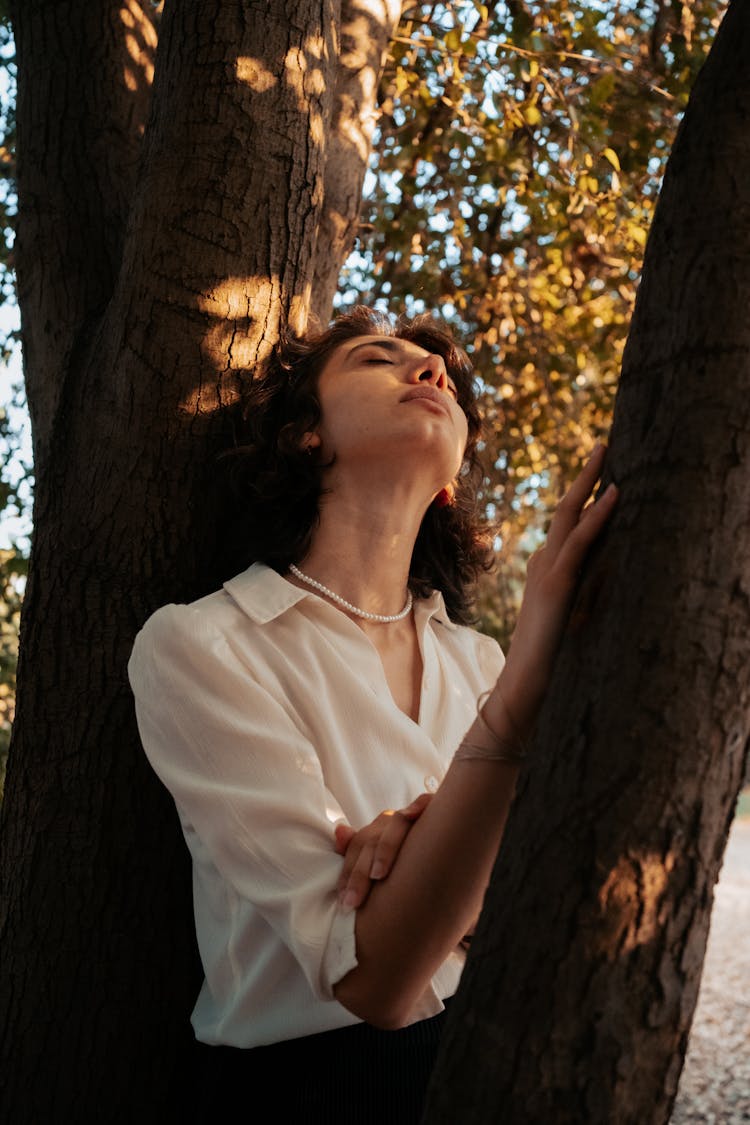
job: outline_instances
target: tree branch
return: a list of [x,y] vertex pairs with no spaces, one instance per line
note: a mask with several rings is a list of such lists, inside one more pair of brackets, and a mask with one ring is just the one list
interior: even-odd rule
[[363,181],[370,153],[372,135],[377,115],[376,106],[377,92],[386,50],[395,30],[400,14],[400,0],[364,4],[359,0],[344,0],[342,10],[339,63],[337,71],[332,119],[327,141],[324,177],[324,203],[318,240],[325,251],[317,255],[313,289],[311,313],[318,322],[325,323],[329,316],[341,266],[352,245],[359,220]]
[[[267,355],[285,321],[300,329],[306,321],[313,281],[315,250],[322,212],[326,130],[331,118],[336,65],[337,2],[287,1],[265,7],[261,17],[251,0],[205,0],[201,4],[175,0],[163,11],[154,85],[154,110],[147,134],[120,283],[108,319],[112,364],[123,409],[135,398],[144,409],[153,409],[153,377],[145,372],[161,371],[171,407],[203,415],[227,404],[236,394],[236,373],[253,367]],[[126,355],[139,357],[141,376],[132,386]]]
[[18,62],[18,234],[16,254],[28,398],[33,427],[36,464],[45,460],[65,374],[81,332],[101,313],[111,295],[120,266],[126,223],[149,101],[156,33],[151,13],[136,0],[94,0],[62,7],[37,0],[16,0],[13,16]]

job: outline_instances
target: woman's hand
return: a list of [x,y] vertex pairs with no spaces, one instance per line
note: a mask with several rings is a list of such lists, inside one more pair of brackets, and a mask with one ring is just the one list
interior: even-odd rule
[[345,858],[337,889],[340,902],[345,909],[355,909],[363,904],[369,894],[373,881],[384,879],[390,872],[408,832],[432,799],[432,793],[423,793],[404,809],[384,811],[369,824],[358,830],[344,824],[337,825],[335,829],[335,850]]
[[[597,445],[586,465],[559,504],[552,520],[545,544],[533,555],[528,564],[526,589],[501,681],[500,696],[509,716],[522,736],[530,729],[545,693],[565,626],[579,573],[589,548],[601,532],[612,513],[617,497],[617,488],[612,484],[595,503],[588,503],[602,469],[606,451],[605,446]],[[491,696],[484,713],[491,727],[493,711],[499,702]]]

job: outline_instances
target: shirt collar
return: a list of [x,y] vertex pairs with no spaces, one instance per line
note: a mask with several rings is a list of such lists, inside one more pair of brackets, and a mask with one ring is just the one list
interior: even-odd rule
[[[312,591],[305,590],[290,583],[270,567],[262,563],[254,563],[245,571],[224,583],[223,587],[243,611],[257,624],[265,624],[275,619],[306,597],[315,596]],[[455,629],[456,625],[449,619],[442,595],[439,591],[433,591],[429,597],[415,600],[415,613],[426,621],[433,618],[450,629]]]

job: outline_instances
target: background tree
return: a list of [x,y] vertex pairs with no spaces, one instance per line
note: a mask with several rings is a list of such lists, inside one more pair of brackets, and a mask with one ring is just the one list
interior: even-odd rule
[[713,894],[748,752],[750,733],[750,528],[750,331],[746,313],[750,284],[750,143],[749,8],[734,0],[695,88],[670,161],[647,248],[643,277],[624,360],[612,436],[610,472],[622,489],[616,517],[582,584],[539,727],[535,753],[514,805],[456,1004],[449,1017],[426,1122],[630,1124],[667,1122],[675,1096],[700,980]]
[[36,475],[33,548],[23,615],[16,715],[3,813],[3,1109],[13,1121],[179,1121],[190,1032],[186,1020],[197,985],[188,866],[171,801],[152,777],[139,745],[125,667],[133,636],[147,615],[160,603],[190,599],[214,586],[223,568],[213,454],[232,439],[229,424],[241,373],[265,359],[284,321],[304,328],[314,288],[332,290],[358,212],[382,54],[399,16],[395,4],[281,2],[264,8],[235,0],[155,5],[106,0],[68,6],[64,22],[54,4],[26,0],[13,10],[19,66],[17,272]]

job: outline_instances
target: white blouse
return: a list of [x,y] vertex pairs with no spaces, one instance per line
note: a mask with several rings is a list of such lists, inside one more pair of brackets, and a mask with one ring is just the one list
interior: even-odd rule
[[[362,630],[346,614],[312,591],[302,590],[263,564],[255,564],[212,594],[189,605],[168,605],[155,612],[138,634],[128,668],[143,746],[156,772],[173,795],[192,859],[196,931],[205,977],[191,1020],[198,1040],[248,1048],[360,1022],[333,995],[333,986],[356,965],[355,912],[339,911],[336,886],[343,859],[334,850],[334,826],[342,820],[358,829],[385,809],[405,807],[422,791],[435,791],[475,714],[478,697],[495,683],[504,659],[495,640],[449,621],[440,593],[415,602],[414,613],[424,663],[418,724],[395,706],[378,652]],[[457,948],[439,968],[413,1015],[415,1021],[443,1010],[442,999],[455,993],[463,964],[463,952]]]

